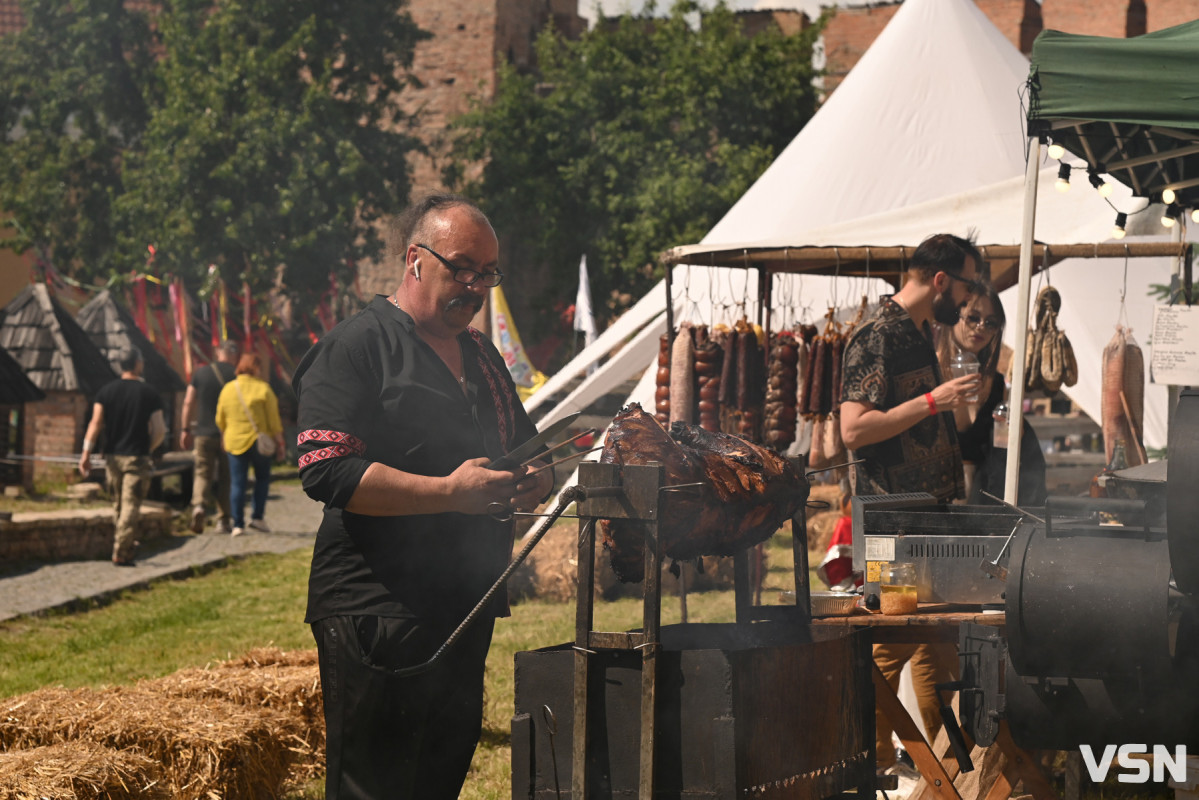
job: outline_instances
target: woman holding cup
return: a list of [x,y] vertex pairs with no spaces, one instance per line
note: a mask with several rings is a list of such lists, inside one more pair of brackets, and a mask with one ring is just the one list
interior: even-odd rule
[[[1004,309],[995,290],[982,285],[972,288],[957,324],[939,328],[937,334],[937,353],[943,372],[953,377],[975,371],[979,372],[981,379],[977,396],[971,401],[958,406],[953,410],[965,471],[967,504],[991,502],[980,494],[984,491],[1003,498],[1007,456],[1006,441],[995,443],[995,412],[1004,402],[1006,386],[998,368],[1005,318]],[[1045,462],[1034,431],[1024,420],[1018,505],[1043,505],[1045,497]]]

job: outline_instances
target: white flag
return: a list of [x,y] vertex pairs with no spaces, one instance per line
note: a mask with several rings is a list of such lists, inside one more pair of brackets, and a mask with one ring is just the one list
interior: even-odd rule
[[596,325],[592,309],[591,297],[585,255],[581,259],[579,269],[579,286],[575,305],[574,324],[574,330],[584,333],[584,345],[589,345],[594,341],[597,335]]

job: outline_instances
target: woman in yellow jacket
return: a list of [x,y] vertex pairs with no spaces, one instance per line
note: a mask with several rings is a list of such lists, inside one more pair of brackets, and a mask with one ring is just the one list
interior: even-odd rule
[[[281,458],[285,450],[277,398],[267,382],[260,378],[261,366],[257,354],[250,352],[242,355],[236,367],[236,378],[225,385],[219,395],[216,412],[216,423],[222,434],[231,472],[231,502],[233,517],[233,537],[242,534],[245,528],[245,504],[249,470],[253,466],[255,482],[252,503],[252,516],[249,526],[253,531],[270,532],[264,518],[269,487],[272,456]],[[261,453],[257,444],[259,433],[275,439],[274,454]]]

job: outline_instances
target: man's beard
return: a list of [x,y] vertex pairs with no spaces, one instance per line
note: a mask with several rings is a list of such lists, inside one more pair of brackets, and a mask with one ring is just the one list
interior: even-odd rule
[[936,322],[949,326],[955,325],[961,318],[961,306],[955,304],[951,291],[952,284],[939,294],[935,299],[933,305],[933,316]]
[[477,314],[482,308],[484,302],[483,298],[476,295],[461,295],[451,299],[447,304],[446,311],[452,311],[462,307],[467,307],[471,309]]

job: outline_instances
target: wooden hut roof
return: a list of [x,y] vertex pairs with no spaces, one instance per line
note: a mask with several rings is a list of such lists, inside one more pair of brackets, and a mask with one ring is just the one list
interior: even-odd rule
[[19,362],[2,347],[0,347],[0,405],[19,405],[29,402],[35,402],[45,398],[45,393],[29,380]]
[[0,343],[21,366],[29,380],[41,390],[79,391],[91,398],[105,384],[117,378],[107,361],[83,330],[59,303],[52,297],[44,284],[34,283],[25,289],[4,308],[0,322]]
[[79,324],[107,359],[111,367],[119,373],[119,357],[131,345],[136,346],[142,354],[144,362],[143,379],[157,391],[165,393],[186,391],[186,384],[178,373],[141,331],[130,314],[108,290],[104,290],[80,309],[77,318]]

